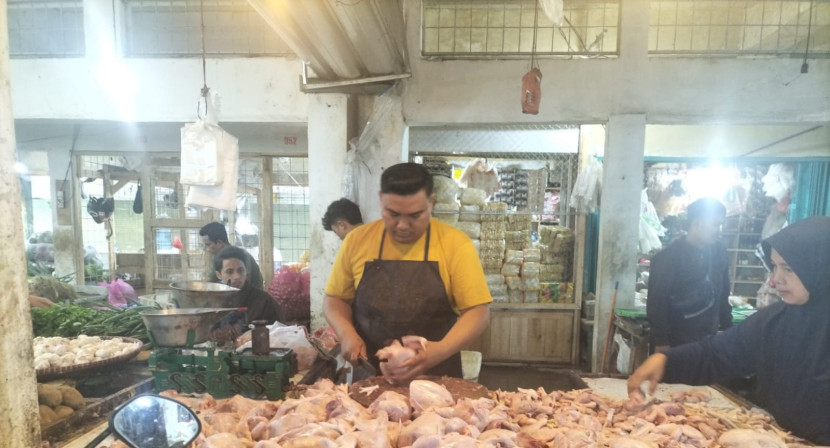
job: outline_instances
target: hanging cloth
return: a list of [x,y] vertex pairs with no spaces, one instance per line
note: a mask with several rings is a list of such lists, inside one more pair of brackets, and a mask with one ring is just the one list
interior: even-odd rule
[[133,205],[133,209],[134,213],[139,214],[143,213],[143,204],[142,187],[140,183],[138,185],[136,194]]

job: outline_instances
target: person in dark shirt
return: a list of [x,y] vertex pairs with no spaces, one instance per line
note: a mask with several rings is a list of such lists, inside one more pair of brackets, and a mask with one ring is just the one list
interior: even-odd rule
[[[208,276],[211,282],[218,282],[219,280],[212,265],[215,260],[215,256],[223,249],[227,247],[231,247],[225,226],[218,222],[211,222],[202,227],[199,232],[206,250],[211,258],[208,268]],[[264,286],[263,278],[259,267],[256,261],[248,252],[243,250],[246,265],[249,265],[250,281],[251,285],[262,290]]]
[[647,315],[651,330],[651,340],[654,351],[659,352],[684,343],[696,341],[732,325],[731,307],[728,301],[730,290],[726,247],[717,241],[726,212],[725,207],[716,199],[704,198],[691,203],[687,208],[688,228],[687,234],[669,245],[656,255],[651,262],[649,276],[647,303]]
[[362,216],[358,205],[344,197],[331,203],[328,207],[322,219],[322,224],[325,230],[334,232],[342,241],[351,230],[363,224]]
[[753,374],[757,375],[758,404],[770,412],[780,425],[795,435],[823,445],[830,445],[830,217],[813,217],[796,222],[762,242],[765,265],[772,268],[771,282],[782,298],[782,302],[763,308],[733,328],[695,343],[686,344],[651,356],[628,379],[628,392],[631,399],[639,403],[644,399],[641,388],[643,382],[650,381],[650,393],[654,392],[659,381],[696,385],[713,384]]
[[212,334],[213,339],[224,340],[234,339],[247,330],[247,324],[257,320],[264,320],[270,325],[277,321],[284,322],[284,314],[280,305],[265,291],[252,285],[249,266],[245,258],[246,252],[241,248],[233,246],[227,246],[214,257],[214,266],[217,276],[222,283],[239,289],[238,295],[242,296],[238,306],[247,308],[247,312],[236,312],[231,314],[214,327]]

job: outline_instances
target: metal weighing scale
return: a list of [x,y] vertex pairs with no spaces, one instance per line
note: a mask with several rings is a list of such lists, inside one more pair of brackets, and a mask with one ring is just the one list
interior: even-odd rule
[[209,393],[215,398],[225,398],[238,394],[254,399],[278,400],[284,397],[284,388],[290,384],[290,379],[297,371],[296,354],[289,348],[273,348],[266,354],[255,354],[250,348],[238,353],[231,347],[229,351],[218,347],[215,340],[205,344],[209,339],[211,327],[237,308],[184,308],[141,312],[154,350],[149,359],[149,366],[154,378],[154,384],[156,392],[172,389],[180,393]]

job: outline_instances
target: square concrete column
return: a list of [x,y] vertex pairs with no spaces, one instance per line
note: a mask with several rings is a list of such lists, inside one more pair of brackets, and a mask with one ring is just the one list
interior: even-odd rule
[[0,296],[0,368],[0,442],[0,448],[35,448],[40,446],[40,429],[32,343],[32,327],[28,300],[27,271],[25,257],[20,183],[16,169],[14,121],[11,106],[10,71],[7,18],[7,9],[0,6],[0,215],[9,217],[0,228],[0,276],[3,280]]
[[[637,269],[637,260],[641,190],[643,186],[643,163],[646,119],[646,115],[612,115],[607,125],[606,147],[603,163],[603,180],[600,204],[600,215],[597,284],[596,321],[594,332],[592,355],[592,371],[599,371],[610,318],[613,312],[611,305],[615,284],[619,282],[616,304],[617,308],[633,306]],[[609,341],[608,350],[610,354],[613,341]]]
[[310,225],[311,283],[310,287],[311,303],[311,325],[314,329],[327,326],[322,310],[322,304],[326,282],[340,245],[340,240],[335,234],[324,230],[321,221],[328,205],[341,197],[342,186],[348,140],[353,135],[352,114],[354,104],[348,94],[309,94],[308,127],[308,136]]

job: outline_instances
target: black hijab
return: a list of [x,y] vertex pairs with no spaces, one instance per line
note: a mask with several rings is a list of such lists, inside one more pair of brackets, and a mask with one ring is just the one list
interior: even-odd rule
[[763,406],[773,414],[781,425],[804,437],[820,443],[830,443],[830,217],[813,217],[796,222],[765,240],[762,244],[768,266],[771,249],[775,249],[792,269],[809,293],[809,301],[802,305],[776,304],[764,326],[759,367],[756,372]]

